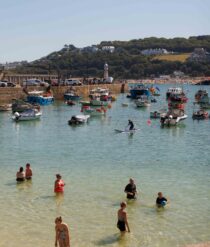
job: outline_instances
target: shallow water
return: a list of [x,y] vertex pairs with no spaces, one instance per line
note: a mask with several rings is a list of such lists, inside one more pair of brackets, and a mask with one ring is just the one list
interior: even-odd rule
[[[190,100],[187,104],[186,110],[188,117],[180,127],[160,129],[159,120],[152,120],[151,126],[147,124],[150,110],[156,110],[166,106],[165,93],[168,85],[160,86],[162,96],[157,98],[159,102],[146,109],[137,109],[125,95],[119,95],[117,100],[108,112],[106,117],[91,119],[88,124],[80,127],[69,127],[67,122],[71,115],[80,111],[79,105],[74,107],[69,107],[60,102],[50,106],[43,107],[43,116],[41,120],[25,123],[13,123],[9,113],[0,113],[0,171],[1,187],[0,202],[1,206],[0,217],[2,223],[0,230],[0,246],[19,247],[25,246],[29,247],[40,246],[38,247],[54,246],[54,220],[56,216],[61,215],[70,228],[72,246],[85,247],[99,246],[130,247],[148,246],[167,247],[182,246],[193,243],[209,241],[210,237],[210,155],[210,137],[209,132],[210,120],[200,121],[192,121],[193,102],[194,94],[200,87],[184,85],[184,88]],[[139,191],[138,200],[128,203],[127,209],[131,232],[124,237],[120,237],[116,224],[116,214],[120,202],[125,199],[124,188],[128,181],[129,177],[134,177]],[[31,163],[34,174],[33,181],[17,185],[15,181],[15,175],[20,165],[24,167],[27,162]],[[54,197],[53,188],[56,173],[61,173],[66,183],[64,197]],[[114,133],[114,128],[124,128],[129,117],[141,130],[132,135]],[[154,203],[158,191],[163,191],[164,195],[170,199],[170,204],[165,210],[156,210]],[[121,102],[129,102],[129,107],[122,107]],[[206,87],[210,94],[210,88]]]

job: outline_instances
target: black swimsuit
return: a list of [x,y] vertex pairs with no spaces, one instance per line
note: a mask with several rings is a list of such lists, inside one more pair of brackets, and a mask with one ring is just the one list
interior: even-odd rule
[[118,218],[117,227],[118,227],[120,231],[126,231],[126,229],[125,222],[123,220],[119,220]]

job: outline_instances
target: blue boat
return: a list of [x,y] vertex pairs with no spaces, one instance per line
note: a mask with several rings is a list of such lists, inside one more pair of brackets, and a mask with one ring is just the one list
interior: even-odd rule
[[34,103],[42,105],[48,105],[53,103],[54,102],[54,98],[51,93],[47,92],[49,93],[43,93],[43,91],[33,91],[28,93],[30,94],[27,97],[27,101],[30,103],[34,104]]
[[145,85],[141,84],[129,84],[130,90],[130,95],[131,99],[136,99],[143,95],[147,96],[149,98],[151,94],[149,90]]
[[70,100],[74,101],[82,99],[81,98],[81,96],[80,96],[73,91],[71,90],[67,90],[64,94],[64,100]]

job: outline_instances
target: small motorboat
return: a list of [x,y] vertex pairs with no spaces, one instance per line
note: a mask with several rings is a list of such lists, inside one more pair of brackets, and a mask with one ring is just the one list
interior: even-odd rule
[[135,99],[135,103],[137,107],[147,107],[151,105],[150,102],[151,102],[146,95],[144,98],[144,96],[140,96],[136,101]]
[[84,112],[84,114],[89,114],[91,116],[102,116],[106,114],[106,110],[103,106],[99,108],[92,108],[88,106],[83,106],[81,110],[81,112]]
[[13,114],[15,112],[23,112],[27,110],[33,109],[37,109],[39,112],[40,108],[40,105],[36,104],[31,104],[22,100],[18,100],[14,99],[12,102],[12,110]]
[[87,122],[90,117],[90,115],[73,115],[69,121],[68,122],[69,125],[77,125],[82,124]]
[[67,100],[65,103],[70,106],[72,106],[76,104],[73,100]]
[[199,120],[207,119],[209,115],[207,111],[200,109],[202,110],[199,110],[195,112],[194,111],[192,116],[193,120],[196,120],[194,119]]
[[35,109],[27,109],[29,110],[25,110],[24,112],[18,113],[20,112],[15,112],[13,116],[12,117],[13,120],[16,121],[24,121],[35,120],[40,119],[40,118],[42,114],[41,112]]
[[64,99],[68,101],[69,100],[80,100],[81,98],[82,97],[78,95],[74,90],[70,89],[68,89],[64,94]]
[[174,109],[170,110],[166,113],[165,114],[161,114],[161,118],[160,120],[162,128],[163,126],[167,126],[168,127],[177,125],[179,122],[184,120],[188,117],[185,113],[184,110],[178,109]]

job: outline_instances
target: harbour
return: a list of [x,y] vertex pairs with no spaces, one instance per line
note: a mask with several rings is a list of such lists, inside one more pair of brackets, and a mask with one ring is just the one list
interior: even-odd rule
[[[12,237],[9,246],[19,247],[27,243],[27,247],[41,246],[52,246],[54,242],[54,218],[61,214],[70,227],[71,245],[81,247],[107,246],[120,247],[158,246],[165,247],[185,246],[209,241],[210,216],[210,209],[209,205],[210,195],[208,191],[210,186],[209,173],[210,169],[209,148],[209,119],[199,121],[191,119],[194,109],[194,96],[201,86],[183,85],[188,98],[185,109],[188,117],[181,125],[169,128],[161,128],[159,119],[152,119],[148,122],[150,112],[168,106],[165,96],[167,89],[172,85],[158,85],[160,92],[157,102],[146,108],[137,108],[132,100],[126,98],[126,94],[118,94],[117,99],[104,117],[90,118],[87,124],[80,126],[69,126],[67,122],[71,116],[79,113],[82,108],[78,101],[72,108],[57,99],[53,104],[41,107],[43,115],[41,119],[36,121],[16,122],[11,121],[11,112],[0,113],[0,147],[1,151],[0,164],[0,176],[2,184],[2,192],[0,196],[0,202],[2,206],[0,217],[4,223],[1,232],[0,246],[8,246],[8,241]],[[138,199],[128,203],[127,209],[131,232],[121,239],[116,226],[117,217],[116,213],[121,201],[125,200],[124,188],[130,177],[134,178],[139,192]],[[15,180],[15,173],[20,166],[24,166],[29,161],[34,173],[33,180],[18,185]],[[54,178],[57,173],[61,174],[66,184],[64,196],[56,197],[53,192]],[[155,206],[155,200],[158,191],[162,191],[170,200],[170,204],[165,210],[157,210]],[[125,133],[120,134],[113,131],[117,128],[122,129],[127,125],[128,119],[132,119],[136,127],[141,129],[132,135]],[[203,86],[208,92],[210,87]],[[123,103],[128,105],[123,107]]]

